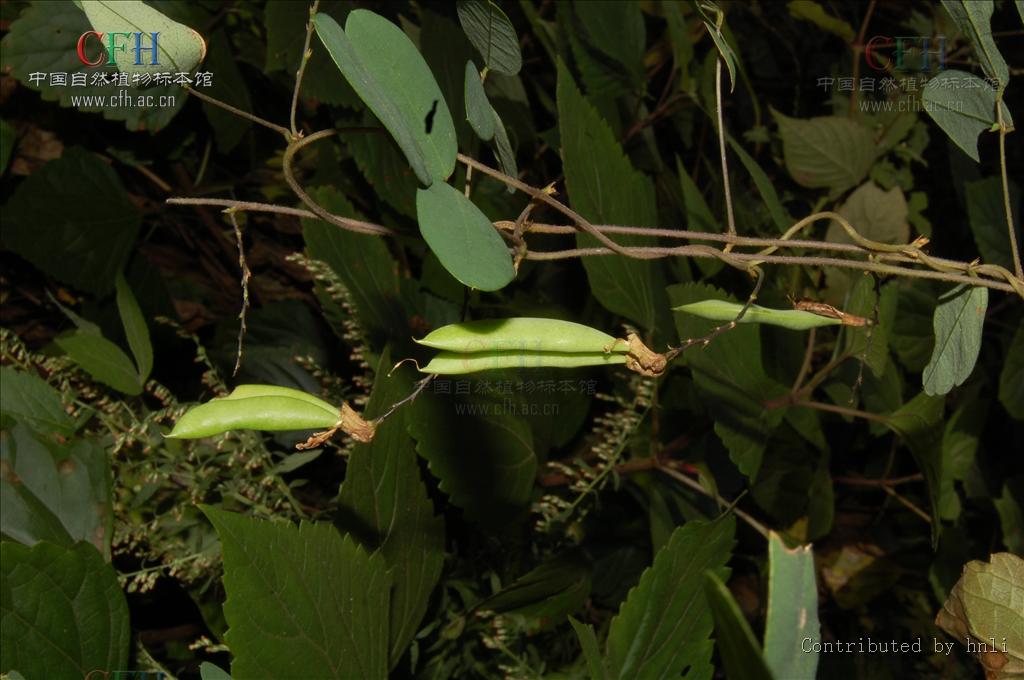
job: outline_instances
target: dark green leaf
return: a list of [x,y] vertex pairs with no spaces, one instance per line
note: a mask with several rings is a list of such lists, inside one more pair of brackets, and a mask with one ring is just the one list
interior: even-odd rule
[[726,138],[732,149],[747,170],[761,195],[776,227],[782,232],[789,228],[794,221],[782,205],[779,199],[774,185],[750,154],[730,135]]
[[465,71],[465,84],[464,88],[466,113],[468,121],[476,134],[484,141],[490,141],[495,135],[495,115],[484,90],[480,75],[472,61],[467,61]]
[[153,352],[148,328],[145,319],[133,293],[122,274],[118,274],[115,280],[116,294],[116,301],[129,346],[134,357],[140,383],[144,384],[148,378],[153,366]]
[[728,588],[714,572],[705,572],[705,590],[714,621],[716,644],[726,672],[726,677],[732,680],[771,680],[772,677],[762,657],[760,647],[740,609]]
[[[676,163],[681,186],[687,229],[712,233],[722,231],[719,223],[714,217],[706,201],[683,164],[681,159],[677,156]],[[696,262],[706,277],[710,277],[721,271],[724,265],[722,261],[716,258],[697,258]]]
[[949,470],[944,469],[941,445],[942,434],[941,421],[943,415],[944,399],[921,392],[888,417],[886,424],[902,438],[910,450],[925,479],[929,496],[932,520],[931,524],[933,546],[937,544],[941,523],[938,519],[941,515],[942,489],[950,484]]
[[[419,627],[433,589],[440,575],[444,559],[444,523],[436,517],[417,463],[415,444],[408,432],[409,408],[397,411],[379,426],[372,443],[356,445],[349,456],[345,479],[338,497],[340,524],[361,539],[362,544],[380,551],[388,565],[393,584],[390,603],[389,666],[394,669]],[[374,389],[365,411],[365,418],[375,417],[412,392],[411,368],[405,367],[388,376],[393,363],[389,353],[385,350],[377,367]]]
[[7,367],[0,367],[0,382],[4,386],[0,391],[0,413],[21,420],[43,434],[51,434],[69,435],[75,430],[75,423],[65,411],[57,391],[37,376]]
[[[557,94],[564,170],[568,193],[574,209],[594,224],[628,224],[642,226],[657,225],[657,207],[654,186],[648,177],[634,169],[606,123],[578,90],[567,69],[560,63]],[[659,271],[653,263],[616,256],[582,258],[594,295],[607,309],[632,320],[648,330],[653,328],[659,310],[665,307]],[[580,234],[577,238],[578,247],[592,247],[600,244],[593,236]],[[645,241],[638,238],[615,237],[621,245],[644,245]]]
[[57,444],[20,423],[0,435],[0,486],[3,490],[2,533],[29,546],[40,540],[47,540],[69,546],[76,541],[89,541],[109,560],[113,518],[111,494],[112,484],[110,466],[105,449],[88,440],[74,439],[65,444]]
[[[410,337],[409,321],[416,303],[408,282],[399,276],[397,264],[392,257],[385,242],[378,237],[343,230],[318,219],[302,218],[302,227],[308,255],[329,265],[349,292],[360,325],[374,343],[383,342],[390,337],[405,335]],[[336,189],[324,187],[310,192],[319,204],[336,215],[355,218],[359,217],[346,197]]]
[[4,210],[4,245],[58,279],[90,292],[104,294],[113,288],[115,276],[124,266],[140,225],[140,213],[130,201],[116,173],[92,153],[77,146],[65,150],[62,157],[48,163],[20,184]]
[[[995,108],[997,91],[981,79],[964,71],[946,70],[929,79],[923,90],[921,98],[927,112],[954,143],[976,162],[980,161],[977,144],[979,135],[988,130],[997,123]],[[1003,121],[1009,127],[1013,127],[1012,115],[1003,101]]]
[[651,567],[645,571],[612,621],[606,645],[606,664],[615,679],[679,677],[688,666],[692,674],[710,664],[712,617],[704,592],[704,573],[710,570],[725,578],[729,572],[727,566],[734,542],[735,520],[730,514],[713,522],[692,521],[674,531],[667,545],[658,552]]
[[999,399],[1010,415],[1017,419],[1024,420],[1024,322],[1020,322],[1005,355],[1006,359],[1000,375],[999,388]]
[[724,13],[713,0],[698,0],[697,6],[706,27],[714,42],[720,56],[725,63],[729,74],[730,82],[730,93],[734,90],[736,81],[737,59],[734,51],[723,33],[722,28],[724,21]]
[[422,235],[442,264],[452,275],[466,286],[487,291],[497,290],[508,284],[516,275],[508,248],[487,217],[463,194],[444,182],[437,182],[429,188],[417,190],[417,215]]
[[142,383],[135,367],[127,355],[116,345],[103,337],[77,331],[70,335],[57,338],[55,342],[71,359],[96,380],[128,395],[139,395],[142,390]]
[[[515,152],[511,145],[505,125],[498,113],[492,106],[491,111],[494,121],[494,127],[495,131],[493,144],[500,168],[504,173],[512,177],[518,177],[518,170]],[[507,187],[510,193],[514,191],[514,187]]]
[[815,678],[818,661],[817,652],[803,652],[802,641],[809,638],[813,644],[821,640],[818,616],[818,596],[815,575],[814,554],[810,545],[789,549],[777,533],[771,532],[769,540],[769,586],[764,645],[764,661],[774,677],[780,680],[787,678]]
[[[249,91],[241,72],[228,35],[225,31],[219,30],[211,36],[209,54],[204,69],[215,74],[212,86],[204,89],[204,93],[243,111],[253,111],[253,106]],[[203,101],[203,110],[214,132],[217,148],[222,152],[227,153],[234,149],[252,126],[251,122],[209,102]],[[304,89],[308,83],[309,73],[304,76]]]
[[1017,554],[1024,554],[1024,477],[1019,477],[1004,483],[1000,497],[992,499],[999,516],[1002,530],[1003,542],[1007,549]]
[[772,109],[772,114],[778,124],[783,143],[783,150],[786,168],[792,178],[800,185],[812,188],[829,188],[832,194],[838,194],[860,183],[867,174],[876,157],[876,151],[873,134],[870,129],[848,118],[835,116],[806,119],[790,118]]
[[518,39],[514,28],[508,18],[496,3],[491,0],[460,0],[457,4],[457,10],[460,22],[468,38],[483,58],[486,68],[507,75],[516,75],[522,67],[522,60]]
[[[72,98],[102,97],[107,100],[119,96],[123,88],[116,84],[79,87],[51,85],[48,77],[37,83],[30,80],[31,73],[67,73],[67,82],[72,82],[74,75],[85,75],[87,79],[97,70],[83,64],[77,57],[77,42],[84,33],[92,29],[84,12],[73,3],[60,0],[42,0],[31,3],[11,26],[2,43],[5,68],[26,87],[39,92],[45,101],[58,101],[61,107],[72,107]],[[169,106],[116,106],[112,105],[78,106],[78,111],[99,112],[107,120],[124,121],[128,129],[155,132],[163,129],[184,105],[187,96],[178,84],[148,88],[143,92],[134,87],[127,90],[130,96],[152,96],[155,101],[167,96],[173,104]],[[106,216],[124,216],[124,213],[95,197],[96,211],[104,210]],[[55,201],[51,195],[46,203],[60,203],[66,211],[72,206],[80,210],[89,205],[87,201]],[[76,182],[81,183],[92,178],[88,172],[76,174]],[[81,187],[75,187],[88,197],[89,191]],[[75,186],[64,184],[65,191]],[[55,238],[51,243],[64,243]]]
[[581,607],[590,593],[591,577],[589,560],[579,548],[567,551],[547,561],[518,578],[500,591],[484,600],[475,608],[481,611],[489,611],[501,614],[513,614],[538,622],[540,629],[562,624],[568,615]]
[[586,661],[591,680],[607,680],[608,672],[600,653],[598,643],[592,625],[582,623],[570,616],[569,621],[578,636],[584,657]]
[[929,282],[916,280],[898,284],[898,312],[895,318],[890,336],[890,345],[901,361],[910,370],[916,372],[922,371],[928,361],[933,349],[935,340],[932,328],[932,321],[936,305],[936,294]]
[[96,669],[126,669],[128,664],[130,635],[128,608],[113,568],[105,562],[94,546],[81,542],[71,548],[41,541],[31,548],[5,540],[0,545],[0,673],[16,669],[27,678],[83,678]]
[[[784,416],[784,409],[766,409],[764,403],[789,392],[787,388],[768,377],[762,364],[760,332],[756,325],[742,325],[717,337],[705,348],[694,348],[682,355],[693,370],[694,382],[708,406],[709,412],[715,420],[715,431],[729,450],[731,459],[750,480],[756,478],[768,437]],[[720,290],[702,284],[682,284],[669,287],[668,293],[674,307],[707,299],[729,300]],[[720,324],[680,312],[674,312],[680,341],[701,337]]]
[[[969,224],[983,261],[987,264],[996,264],[1012,269],[1011,252],[1001,180],[997,175],[979,180],[964,183],[964,194]],[[1020,192],[1015,182],[1009,180],[1010,203],[1015,219],[1015,224],[1019,224],[1020,215],[1019,206]]]
[[474,398],[463,399],[451,394],[428,392],[419,397],[413,405],[409,431],[417,442],[417,451],[427,462],[441,489],[449,495],[451,503],[463,509],[467,518],[490,529],[506,528],[509,522],[521,516],[531,496],[537,464],[529,426],[522,420],[495,409],[494,405]]
[[368,10],[357,10],[349,13],[344,31],[330,15],[319,13],[315,19],[316,30],[340,70],[362,99],[389,131],[405,154],[420,182],[427,186],[436,181],[442,184],[453,171],[457,149],[454,124],[446,102],[428,66],[409,38],[393,23]]
[[[448,105],[456,132],[458,147],[468,154],[473,154],[477,147],[467,120],[467,112],[465,104],[465,62],[473,60],[475,50],[458,24],[447,15],[428,9],[423,9],[419,34],[419,47],[424,59],[432,72]],[[408,33],[410,28],[405,26]]]
[[965,381],[971,374],[980,351],[982,334],[988,299],[988,289],[983,287],[969,287],[961,285],[941,296],[932,321],[936,340],[931,359],[925,368],[922,377],[924,387],[927,394],[945,394]]
[[[347,141],[348,148],[362,174],[383,202],[388,208],[408,217],[415,218],[415,196],[419,183],[406,158],[393,139],[387,135],[377,134],[354,134]],[[366,111],[361,124],[372,127],[381,124],[370,111]]]
[[[309,17],[307,10],[297,11],[294,0],[268,0],[263,12],[267,38],[265,72],[284,71],[289,79],[293,78],[299,66],[304,46],[305,27]],[[332,105],[339,105],[358,110],[363,107],[362,102],[339,71],[324,46],[316,41],[311,41],[309,46],[312,53],[307,64],[302,84],[301,95],[306,98]],[[345,0],[339,1],[325,0],[319,3],[319,12],[329,15],[342,24],[355,3]]]
[[223,608],[229,625],[225,638],[233,654],[232,675],[241,677],[386,679],[388,664],[388,611],[392,582],[384,559],[379,553],[369,554],[347,535],[343,537],[329,524],[303,522],[297,527],[284,523],[257,520],[207,506],[200,506],[220,535],[224,562],[224,586],[228,596]]
[[895,321],[898,301],[898,288],[893,282],[882,286],[880,296],[876,294],[874,281],[870,277],[859,276],[851,292],[849,303],[844,310],[848,313],[870,319],[873,324],[862,327],[847,326],[843,328],[845,337],[844,343],[846,351],[859,360],[863,360],[872,371],[877,378],[883,375],[889,359],[889,337]]

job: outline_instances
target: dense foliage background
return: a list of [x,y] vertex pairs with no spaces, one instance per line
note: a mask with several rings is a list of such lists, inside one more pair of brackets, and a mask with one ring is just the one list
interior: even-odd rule
[[[173,106],[93,110],[71,104],[72,88],[32,80],[31,73],[81,71],[74,45],[90,21],[75,2],[4,2],[0,140],[2,232],[2,671],[27,677],[76,677],[94,670],[149,669],[188,679],[207,661],[246,677],[689,677],[821,677],[838,678],[981,677],[981,666],[934,622],[967,562],[1023,551],[1024,319],[1007,228],[1001,167],[1009,169],[1008,202],[1019,228],[1020,135],[989,132],[996,107],[940,125],[922,109],[925,82],[953,69],[991,80],[992,57],[942,4],[927,2],[502,2],[500,17],[483,2],[470,8],[511,23],[518,52],[485,53],[455,4],[321,2],[318,10],[342,26],[354,7],[368,8],[399,26],[423,56],[449,107],[460,152],[498,171],[499,180],[460,161],[449,181],[495,222],[508,221],[498,269],[472,231],[431,244],[416,192],[422,179],[313,34],[296,112],[300,131],[340,130],[299,148],[288,121],[309,16],[305,2],[148,2],[205,37],[211,85],[196,90],[282,127],[286,135],[168,85],[147,92],[174,95]],[[312,450],[294,450],[310,433],[235,431],[192,441],[163,438],[188,407],[252,382],[297,388],[376,417],[414,391],[415,366],[434,354],[411,340],[460,320],[511,317],[567,318],[624,338],[627,326],[659,353],[710,333],[717,324],[671,308],[704,299],[747,300],[756,281],[744,267],[699,250],[655,260],[564,251],[597,246],[593,237],[529,225],[573,223],[534,195],[506,187],[502,173],[551,192],[592,223],[722,233],[776,240],[795,221],[821,210],[839,211],[865,238],[959,261],[1002,265],[1010,278],[971,271],[993,283],[950,296],[955,282],[836,268],[813,260],[766,264],[757,303],[783,309],[806,297],[874,322],[804,331],[745,324],[682,352],[658,378],[620,368],[524,369],[439,377],[382,422],[371,445],[339,435]],[[176,196],[300,206],[285,169],[323,210],[390,229],[387,238],[358,233],[310,216],[166,203]],[[1020,119],[1021,4],[995,2],[988,39],[1009,66],[998,95]],[[889,44],[882,66],[864,56],[874,36],[946,37],[928,64],[912,49],[898,69]],[[1024,668],[1020,568],[995,623],[1010,638],[1007,671]],[[924,641],[920,652],[796,653],[804,631],[815,640],[827,641]],[[794,237],[853,244],[838,222],[823,218]],[[627,247],[723,243],[609,232]],[[481,137],[465,102],[490,102],[500,131]],[[514,255],[514,280],[488,293],[463,284],[465,276],[499,280]],[[487,65],[483,100],[465,93],[467,60],[473,77]],[[936,338],[966,348],[946,366]],[[818,256],[811,244],[779,254]],[[722,190],[724,152],[732,191]],[[719,140],[719,98],[727,139]]]

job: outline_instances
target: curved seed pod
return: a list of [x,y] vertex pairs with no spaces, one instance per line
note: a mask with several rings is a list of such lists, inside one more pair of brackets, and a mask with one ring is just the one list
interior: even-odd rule
[[231,400],[270,396],[283,397],[301,400],[311,404],[319,406],[337,418],[339,408],[321,399],[303,391],[291,388],[271,385],[247,384],[237,386],[231,393],[224,397],[219,398],[219,400]]
[[508,319],[482,320],[448,325],[434,331],[416,342],[436,349],[463,354],[518,352],[522,355],[555,352],[570,354],[579,353],[624,353],[630,350],[626,342],[593,328],[577,323],[555,319],[537,318],[512,318]]
[[[827,317],[805,311],[795,310],[780,310],[751,305],[738,323],[760,323],[779,326],[794,330],[806,330],[811,328],[842,324],[841,319]],[[680,306],[672,309],[707,319],[724,322],[734,321],[742,308],[743,304],[721,300],[706,300]]]
[[178,420],[168,437],[188,439],[200,438],[238,429],[248,429],[275,431],[334,428],[340,417],[338,412],[331,413],[320,406],[301,399],[282,396],[256,396],[245,398],[227,398],[215,399],[191,409]]
[[420,370],[425,373],[448,375],[458,375],[490,370],[512,368],[571,368],[589,366],[621,365],[627,363],[627,355],[619,353],[593,352],[528,352],[520,351],[463,353],[442,351]]

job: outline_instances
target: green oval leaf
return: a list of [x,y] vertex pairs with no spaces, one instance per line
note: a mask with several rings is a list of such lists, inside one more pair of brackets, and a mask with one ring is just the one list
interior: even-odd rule
[[626,354],[597,352],[585,353],[513,351],[480,352],[470,354],[444,351],[433,358],[421,371],[425,373],[448,375],[459,375],[491,370],[514,368],[524,369],[537,368],[570,368],[626,364]]
[[395,24],[368,10],[355,10],[348,15],[344,32],[333,18],[320,12],[314,19],[317,33],[340,70],[356,92],[393,136],[421,182],[429,187],[435,180],[441,183],[454,171],[457,148],[455,128],[448,106],[430,69],[410,39]]
[[483,87],[483,83],[473,61],[467,61],[465,69],[465,79],[464,88],[467,119],[475,133],[484,141],[489,141],[495,136],[496,118]]
[[421,234],[447,271],[466,286],[486,291],[498,290],[508,284],[516,275],[508,249],[488,218],[461,192],[442,182],[437,182],[428,189],[418,189],[416,199],[417,213]]
[[922,377],[925,392],[930,395],[946,394],[955,386],[962,384],[972,372],[979,353],[988,298],[987,288],[960,286],[956,287],[940,298],[933,319],[935,342],[931,358],[924,370]]
[[509,19],[495,3],[489,0],[462,0],[456,4],[460,22],[468,38],[484,59],[485,66],[499,73],[511,76],[516,75],[521,69],[522,59],[516,32]]
[[828,187],[834,195],[860,183],[867,174],[876,158],[877,152],[872,131],[866,127],[845,117],[829,116],[806,119],[790,118],[773,109],[771,113],[776,120],[783,143],[783,152],[786,169],[797,183],[808,188]]
[[[995,111],[996,91],[983,80],[971,74],[955,70],[948,70],[940,73],[928,81],[922,93],[925,110],[954,143],[976,162],[980,161],[977,143],[979,135],[996,125],[997,119]],[[1012,116],[1005,103],[1001,102],[1003,121],[1011,130],[1013,126]]]
[[[738,323],[760,323],[779,326],[794,330],[806,330],[811,328],[842,324],[839,319],[827,317],[801,310],[780,310],[751,305]],[[706,300],[674,307],[674,311],[679,311],[710,320],[728,322],[735,320],[743,306],[742,304],[723,300]]]
[[269,431],[280,431],[333,428],[339,419],[338,411],[330,412],[319,405],[303,399],[281,396],[255,396],[246,398],[219,398],[193,408],[179,418],[168,438],[192,439],[210,436],[233,430],[246,429]]
[[555,319],[522,317],[518,318],[481,320],[447,325],[432,332],[416,343],[436,349],[462,353],[475,353],[505,351],[587,353],[628,352],[627,344],[599,330],[573,322]]
[[[206,52],[205,40],[194,30],[173,20],[139,0],[81,0],[80,5],[96,32],[102,33],[107,41],[107,53],[115,62],[119,70],[125,73],[190,72],[204,59]],[[158,33],[155,56],[152,49],[154,44],[150,36]],[[136,45],[136,33],[142,33]],[[118,41],[118,36],[123,36],[123,42]],[[142,47],[136,53],[136,47]]]

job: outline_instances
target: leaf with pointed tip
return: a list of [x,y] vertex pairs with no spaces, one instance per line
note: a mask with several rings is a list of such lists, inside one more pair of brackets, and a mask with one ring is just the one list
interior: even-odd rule
[[570,616],[569,621],[576,633],[580,643],[590,676],[592,680],[608,680],[608,673],[601,656],[598,643],[592,625],[582,623]]
[[0,381],[3,387],[0,391],[0,413],[23,421],[43,434],[54,433],[67,436],[75,430],[74,420],[65,412],[60,399],[60,394],[47,383],[35,375],[5,367],[0,367]]
[[870,129],[846,117],[830,116],[807,119],[790,118],[773,109],[770,111],[777,122],[783,143],[783,153],[786,168],[792,178],[800,185],[811,188],[828,188],[834,195],[860,183],[867,174],[877,155],[873,134]]
[[[377,428],[372,444],[357,444],[349,455],[345,479],[338,496],[339,524],[361,540],[362,544],[377,549],[387,562],[393,582],[390,604],[389,627],[389,667],[393,669],[403,655],[418,629],[442,569],[444,558],[444,522],[435,514],[417,463],[415,443],[406,430],[411,414],[406,407],[395,412]],[[404,366],[388,376],[393,363],[389,352],[385,349],[378,364],[373,391],[365,412],[367,419],[378,416],[413,391],[411,370]]]
[[385,679],[388,671],[388,613],[392,581],[381,553],[369,554],[349,536],[341,536],[331,524],[303,522],[297,527],[288,523],[259,520],[207,506],[199,506],[216,529],[221,541],[224,565],[224,586],[228,596],[223,609],[229,626],[225,638],[233,654],[232,675],[238,677],[336,678]]
[[521,70],[522,58],[516,32],[509,19],[496,3],[491,0],[460,0],[457,4],[457,10],[460,22],[469,40],[481,55],[487,68],[506,75],[514,76]]
[[942,4],[962,32],[971,40],[976,55],[987,76],[998,81],[1004,89],[1009,79],[1008,65],[995,44],[991,28],[991,20],[994,9],[994,0],[942,0]]
[[467,61],[465,71],[465,78],[464,93],[467,118],[474,132],[484,141],[490,141],[495,135],[495,117],[489,101],[484,90],[480,75],[472,61]]
[[131,360],[118,346],[104,337],[77,331],[69,335],[58,338],[54,341],[71,359],[96,380],[128,395],[139,395],[142,390],[142,383],[138,373]]
[[129,346],[135,359],[140,383],[145,383],[152,369],[153,361],[153,352],[148,328],[144,317],[133,293],[123,275],[119,273],[115,280],[116,296],[116,301]]
[[704,573],[705,581],[705,591],[713,617],[716,642],[726,673],[728,680],[771,680],[772,676],[764,662],[760,647],[732,594],[723,582],[714,572],[709,571]]
[[963,383],[972,373],[980,351],[983,328],[988,299],[987,288],[960,285],[941,296],[932,321],[936,340],[931,358],[922,375],[925,392],[932,395],[946,394],[954,387]]
[[619,679],[677,677],[688,667],[693,670],[710,665],[712,615],[704,591],[704,573],[709,570],[725,578],[729,572],[727,566],[734,543],[735,519],[731,514],[712,522],[691,521],[676,529],[667,543],[657,554],[652,565],[646,569],[611,622],[606,647],[606,663],[612,677]]

